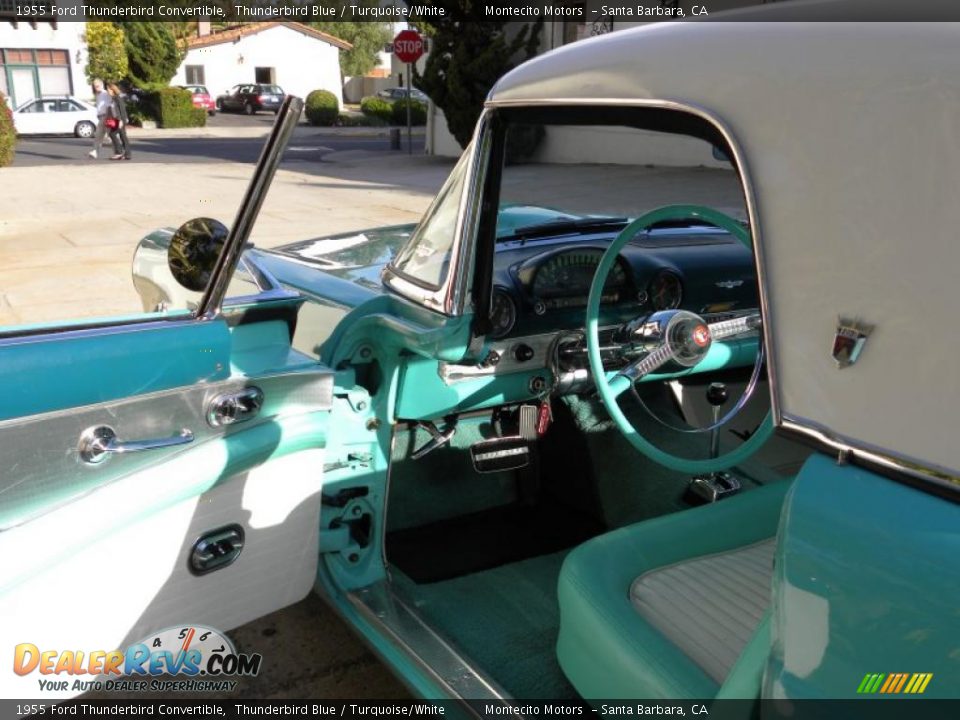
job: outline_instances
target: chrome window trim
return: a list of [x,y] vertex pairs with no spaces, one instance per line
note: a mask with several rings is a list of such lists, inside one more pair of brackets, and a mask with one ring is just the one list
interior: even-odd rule
[[466,184],[461,196],[446,277],[438,288],[426,287],[412,280],[389,264],[384,268],[381,277],[386,288],[409,300],[450,317],[462,316],[469,287],[469,275],[472,271],[476,226],[479,216],[479,200],[488,165],[488,152],[490,139],[489,124],[490,112],[485,110],[481,116],[471,142],[471,154],[467,170]]
[[960,501],[960,472],[915,459],[845,437],[809,419],[785,414],[779,429],[786,434],[799,436],[819,449],[836,455],[838,462],[860,464],[892,475],[896,479],[910,479],[913,486],[919,484],[921,488],[956,501]]
[[22,330],[5,335],[0,335],[0,349],[11,346],[34,343],[67,340],[161,329],[169,327],[171,323],[185,323],[196,322],[197,319],[190,310],[180,310],[176,316],[165,316],[160,312],[147,313],[153,317],[145,319],[134,319],[127,321],[97,321],[78,327],[63,326],[46,328],[32,332]]

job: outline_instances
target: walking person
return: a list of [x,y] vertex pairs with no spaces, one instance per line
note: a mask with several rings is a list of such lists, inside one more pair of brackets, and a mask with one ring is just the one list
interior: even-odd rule
[[129,120],[124,98],[122,93],[116,84],[110,83],[107,88],[112,100],[110,111],[110,115],[117,120],[117,127],[110,129],[110,137],[113,145],[114,153],[110,160],[131,160],[130,146],[126,128]]
[[98,159],[98,155],[99,149],[103,142],[107,129],[106,121],[109,116],[112,103],[112,99],[109,93],[105,90],[103,81],[97,78],[93,83],[97,116],[97,125],[94,137],[94,142],[93,149],[87,154],[94,160]]

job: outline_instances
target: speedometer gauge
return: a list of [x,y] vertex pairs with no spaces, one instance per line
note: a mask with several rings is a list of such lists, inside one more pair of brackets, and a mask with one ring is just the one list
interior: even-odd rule
[[517,307],[510,295],[502,289],[496,288],[493,294],[491,312],[491,329],[490,336],[495,339],[502,338],[512,330],[516,322],[517,316]]
[[[534,297],[544,299],[558,298],[570,300],[576,299],[585,305],[595,273],[603,255],[603,250],[596,248],[579,248],[555,253],[544,259],[539,259],[530,284],[531,293]],[[616,298],[621,290],[628,284],[623,260],[618,260],[609,271],[604,287],[605,301],[609,297]]]
[[683,288],[679,277],[671,272],[664,271],[659,273],[651,282],[649,288],[649,296],[655,310],[665,310],[678,308],[682,302]]

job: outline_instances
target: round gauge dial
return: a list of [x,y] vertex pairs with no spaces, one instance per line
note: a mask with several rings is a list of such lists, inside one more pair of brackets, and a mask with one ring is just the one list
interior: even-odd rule
[[675,274],[670,272],[660,272],[651,282],[649,288],[649,296],[655,310],[665,310],[678,308],[682,302],[683,292],[682,284],[679,277]]
[[496,339],[504,337],[513,329],[517,318],[517,308],[514,301],[506,291],[499,289],[495,289],[492,297],[491,318],[491,337]]

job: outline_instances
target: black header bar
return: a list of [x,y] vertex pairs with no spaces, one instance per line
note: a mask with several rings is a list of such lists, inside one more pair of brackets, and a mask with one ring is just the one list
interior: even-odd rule
[[471,22],[566,22],[593,25],[604,31],[614,28],[617,23],[642,23],[684,20],[743,21],[867,22],[960,21],[960,3],[950,0],[730,0],[647,0],[640,2],[581,0],[558,0],[551,2],[504,0],[453,2],[446,0],[263,0],[0,0],[0,21],[24,22],[119,21],[180,21],[207,20],[225,22],[293,21],[406,22],[413,24],[448,21]]

